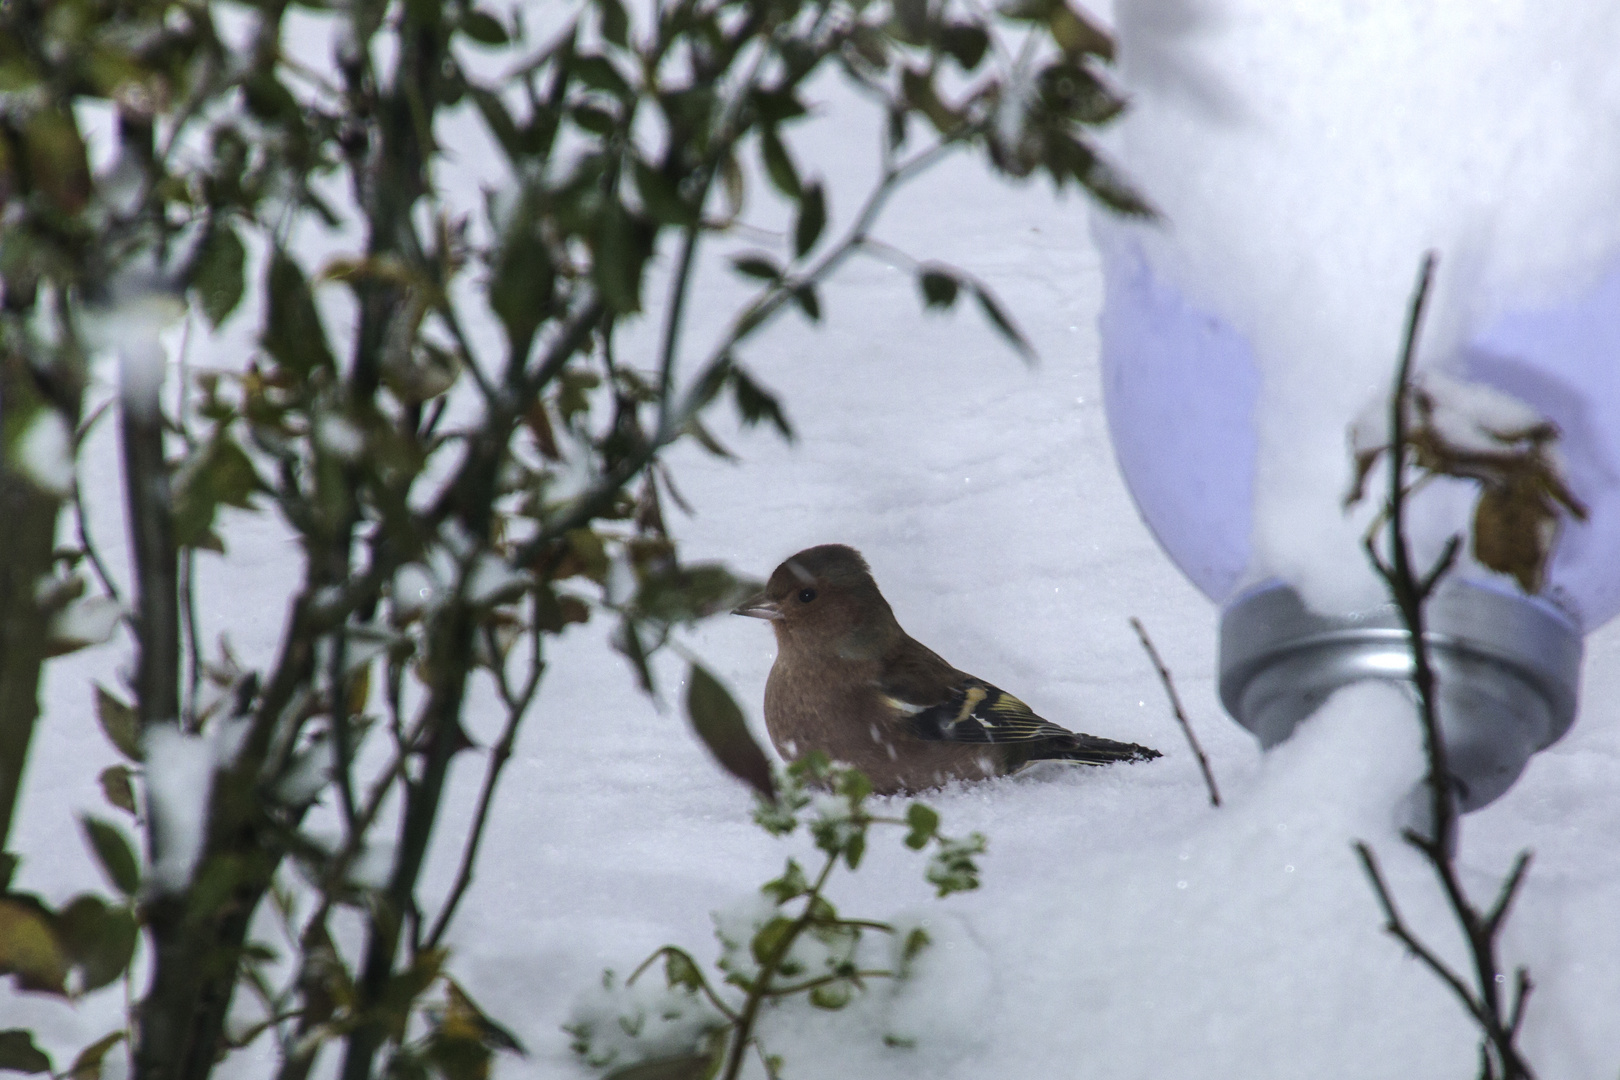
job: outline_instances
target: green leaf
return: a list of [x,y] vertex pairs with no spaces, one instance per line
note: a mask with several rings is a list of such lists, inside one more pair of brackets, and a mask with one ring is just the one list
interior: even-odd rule
[[901,73],[902,99],[907,106],[923,114],[940,134],[948,138],[955,137],[964,117],[956,110],[951,109],[939,96],[933,82],[932,73],[907,67]]
[[505,104],[496,93],[477,87],[470,87],[469,92],[487,127],[510,159],[515,159],[524,152],[523,139]]
[[555,273],[549,251],[540,240],[527,234],[527,230],[513,230],[505,239],[494,262],[488,288],[489,304],[506,329],[509,344],[514,353],[526,354],[536,332],[552,309]]
[[750,943],[750,950],[755,962],[763,967],[772,963],[777,959],[777,953],[782,951],[785,956],[786,943],[795,932],[795,921],[784,916],[777,916],[770,920],[756,932]]
[[618,120],[612,113],[592,105],[580,104],[570,109],[569,115],[576,125],[585,131],[598,136],[605,137],[612,136],[618,125]]
[[777,905],[785,904],[809,891],[810,883],[801,866],[796,860],[790,858],[787,862],[783,875],[763,885],[761,891],[772,898]]
[[268,302],[261,344],[281,366],[298,375],[306,375],[317,368],[331,370],[336,367],[314,300],[302,269],[278,247],[273,251],[267,276]]
[[599,54],[579,54],[568,63],[569,71],[585,85],[605,92],[622,101],[628,101],[636,96],[629,82],[609,59]]
[[813,285],[807,282],[793,287],[792,294],[794,299],[806,316],[813,322],[819,322],[822,316],[818,295]]
[[796,258],[802,258],[812,249],[824,230],[827,218],[824,190],[819,182],[813,182],[803,187],[794,237]]
[[636,596],[635,606],[648,617],[667,623],[691,622],[735,608],[737,604],[762,587],[760,583],[741,581],[719,563],[700,563],[648,569]]
[[85,1048],[75,1059],[64,1080],[100,1080],[104,1058],[109,1051],[125,1039],[126,1033],[120,1030],[110,1033]]
[[679,986],[695,991],[699,990],[705,982],[700,970],[688,953],[676,948],[668,948],[665,953],[665,969],[666,985],[671,988]]
[[647,213],[655,220],[668,225],[686,227],[696,223],[698,214],[681,196],[676,183],[660,171],[638,158],[632,167],[637,189]]
[[232,226],[216,220],[209,230],[191,274],[191,287],[196,293],[204,313],[213,327],[218,328],[237,307],[244,292],[245,249]]
[[219,543],[212,530],[218,507],[223,504],[243,509],[253,509],[252,495],[267,489],[244,450],[222,430],[217,431],[177,472],[174,483],[173,500],[175,541],[179,547],[214,547]]
[[1105,60],[1112,60],[1114,55],[1114,43],[1108,33],[1098,26],[1082,11],[1060,0],[1051,3],[1047,19],[1048,28],[1055,42],[1069,55],[1093,55]]
[[99,819],[86,815],[81,818],[81,824],[102,867],[115,887],[127,896],[134,896],[139,889],[140,881],[139,864],[129,843],[117,827]]
[[1103,160],[1093,157],[1089,167],[1078,175],[1079,182],[1106,206],[1124,216],[1155,220],[1160,217],[1159,211],[1150,203],[1122,176]]
[[25,1029],[0,1029],[0,1071],[12,1071],[31,1074],[54,1072],[51,1059],[32,1042],[32,1033]]
[[132,772],[126,765],[115,765],[102,770],[98,779],[106,801],[111,805],[133,815],[138,813],[135,801],[131,779]]
[[866,842],[866,836],[864,828],[851,834],[843,845],[843,855],[850,870],[856,870],[865,852]]
[[732,257],[732,265],[741,274],[758,279],[774,282],[781,279],[783,273],[769,257],[756,253]]
[[774,127],[768,126],[760,128],[760,147],[763,164],[772,183],[777,189],[790,198],[799,199],[802,193],[802,187],[796,167],[776,132]]
[[93,190],[86,146],[71,110],[57,106],[32,109],[23,127],[22,138],[30,186],[63,214],[76,214],[86,206]]
[[64,982],[69,970],[69,960],[51,927],[48,914],[39,904],[14,895],[0,898],[0,975],[12,974],[20,988],[60,994],[65,992]]
[[80,895],[58,914],[56,927],[58,940],[71,958],[72,965],[82,972],[81,989],[88,992],[110,984],[122,975],[132,958],[136,941],[137,928],[133,915],[125,907],[110,907],[96,896]]
[[931,808],[921,803],[912,803],[907,812],[907,820],[910,830],[904,843],[913,850],[921,850],[935,836],[940,820],[938,813]]
[[109,740],[127,759],[138,762],[143,760],[137,718],[134,710],[97,683],[96,688],[96,710],[98,722]]
[[[444,1016],[439,1025],[439,1034],[458,1038],[470,1037],[487,1050],[507,1052],[526,1057],[527,1052],[521,1042],[507,1028],[490,1018],[457,981],[447,975],[443,979],[446,1001]],[[487,1078],[486,1071],[478,1075]]]
[[794,437],[794,432],[777,398],[762,387],[739,368],[733,368],[729,378],[736,406],[745,424],[751,426],[763,421],[771,423],[785,439],[791,441]]
[[971,287],[982,311],[993,326],[1015,349],[1028,362],[1032,362],[1036,357],[1033,349],[1020,330],[1016,328],[989,290],[974,282]]
[[926,948],[932,943],[931,938],[923,928],[915,927],[907,934],[902,951],[902,964],[908,964],[912,961]]
[[983,27],[973,23],[952,23],[944,27],[939,33],[939,47],[956,61],[964,71],[972,72],[982,60],[988,48],[989,38]]
[[683,428],[683,433],[692,437],[710,454],[723,460],[734,461],[739,459],[717,439],[695,416],[689,418]]
[[766,799],[773,798],[775,788],[768,759],[751,734],[741,711],[723,685],[701,666],[694,663],[689,669],[686,708],[694,731],[724,769],[750,785]]
[[955,275],[937,267],[924,267],[918,275],[918,283],[923,294],[926,306],[930,308],[951,308],[957,299],[960,283]]
[[[1036,81],[1041,103],[1053,113],[1084,125],[1100,125],[1120,115],[1126,103],[1117,96],[1080,60],[1059,59],[1042,70]],[[1087,151],[1073,156],[1082,169],[1077,179],[1083,178],[1084,171],[1097,157]]]
[[770,126],[774,127],[777,123],[806,115],[808,110],[792,88],[776,90],[757,88],[750,93],[750,100],[756,112]]
[[984,836],[976,832],[963,841],[942,837],[938,837],[938,848],[925,873],[926,879],[936,886],[938,896],[943,897],[957,891],[969,891],[979,887],[978,870],[974,857],[984,852],[986,845]]
[[834,779],[834,787],[838,794],[847,799],[852,808],[857,808],[861,801],[872,793],[873,787],[870,780],[865,773],[855,768],[839,766]]
[[498,20],[485,11],[475,9],[467,12],[462,19],[460,27],[462,33],[477,43],[493,46],[500,46],[509,43],[509,36]]
[[853,997],[853,987],[846,981],[838,981],[814,987],[809,991],[808,998],[813,1007],[831,1011],[839,1010],[849,1004]]
[[621,48],[627,48],[629,23],[626,11],[620,0],[598,0],[597,4],[600,14],[601,31],[604,39]]
[[640,291],[644,266],[650,250],[629,213],[618,203],[609,203],[599,214],[593,242],[593,275],[604,297],[617,312],[629,314],[640,310]]
[[796,813],[809,799],[799,791],[779,788],[776,800],[757,799],[753,815],[754,822],[773,835],[780,836],[790,834],[797,826],[798,822]]

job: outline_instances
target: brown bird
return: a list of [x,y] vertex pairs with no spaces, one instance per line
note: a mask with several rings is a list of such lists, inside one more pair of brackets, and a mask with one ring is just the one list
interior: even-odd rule
[[863,557],[849,546],[833,544],[809,548],[787,559],[774,571],[765,589],[734,610],[734,614],[770,619],[779,649],[767,682],[764,711],[767,728],[778,751],[789,761],[816,750],[864,771],[880,795],[935,787],[951,779],[978,779],[1013,772],[1034,761],[1057,760],[1096,765],[1161,757],[1150,748],[1069,731],[1038,716],[1023,702],[992,685],[955,668],[904,632],[877,586]]

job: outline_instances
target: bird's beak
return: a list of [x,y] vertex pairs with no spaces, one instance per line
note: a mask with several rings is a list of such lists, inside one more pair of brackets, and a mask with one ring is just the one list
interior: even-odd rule
[[777,620],[782,618],[782,612],[778,603],[770,599],[765,592],[761,592],[749,598],[733,610],[731,614],[771,620]]

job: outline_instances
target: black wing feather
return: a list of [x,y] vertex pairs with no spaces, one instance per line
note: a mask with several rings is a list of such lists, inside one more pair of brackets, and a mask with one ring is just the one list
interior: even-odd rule
[[914,733],[923,739],[969,743],[1002,743],[1044,741],[1057,737],[1073,737],[1067,730],[1038,716],[1024,702],[994,686],[976,678],[969,677],[953,686],[949,697],[942,703],[916,711],[910,719]]
[[1152,748],[1069,731],[1037,715],[1021,700],[984,681],[968,676],[955,683],[945,701],[926,707],[907,702],[899,695],[890,695],[894,706],[909,714],[910,729],[919,739],[970,744],[1002,744],[1023,761],[1062,760],[1098,765],[1122,761],[1145,761],[1161,756]]

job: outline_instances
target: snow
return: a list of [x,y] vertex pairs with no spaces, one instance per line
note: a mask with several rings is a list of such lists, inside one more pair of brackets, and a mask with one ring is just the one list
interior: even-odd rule
[[100,644],[109,640],[126,613],[124,607],[110,597],[90,596],[75,600],[52,617],[49,633],[53,641],[65,644],[83,645]]
[[364,434],[355,424],[341,416],[328,414],[321,417],[316,421],[315,440],[320,447],[344,461],[349,462],[358,460],[365,448]]
[[160,893],[179,891],[188,884],[205,840],[205,818],[214,775],[215,753],[207,737],[186,734],[174,722],[150,726],[144,737],[144,775],[149,807],[154,818],[158,857],[149,874],[153,887]]
[[[769,1012],[761,1035],[792,1079],[1092,1076],[1144,1080],[1296,1080],[1301,1076],[1459,1080],[1478,1074],[1473,1036],[1459,1005],[1389,937],[1349,845],[1358,837],[1374,845],[1406,916],[1449,959],[1462,958],[1454,928],[1426,871],[1393,835],[1394,812],[1421,772],[1411,707],[1385,687],[1350,688],[1269,756],[1220,712],[1213,687],[1215,610],[1160,552],[1121,482],[1107,434],[1096,322],[1102,303],[1101,261],[1083,201],[1000,184],[954,161],[898,196],[878,235],[910,252],[960,263],[993,287],[1043,357],[1026,369],[972,311],[926,316],[908,273],[860,260],[823,292],[824,327],[787,320],[742,352],[745,364],[784,400],[800,436],[793,447],[715,416],[715,432],[743,458],[737,465],[683,449],[671,465],[696,517],[669,516],[687,560],[719,559],[756,578],[810,543],[847,542],[864,552],[904,627],[953,663],[1009,689],[1058,724],[1156,746],[1163,760],[1106,769],[1052,769],[930,794],[947,834],[986,833],[982,889],[937,900],[898,830],[876,831],[861,870],[834,874],[830,896],[844,915],[922,923],[934,941],[903,988],[880,987],[839,1014],[789,1006]],[[600,618],[547,644],[547,677],[503,780],[472,886],[452,932],[449,968],[484,1009],[523,1038],[530,1056],[500,1059],[495,1075],[520,1080],[583,1078],[561,1025],[595,1008],[604,968],[625,976],[661,944],[680,944],[710,969],[720,952],[711,912],[743,912],[788,856],[815,859],[804,835],[775,840],[750,823],[750,795],[714,765],[678,713],[682,662],[658,661],[663,708],[641,695]],[[1523,847],[1537,856],[1503,944],[1507,964],[1527,963],[1537,983],[1526,1024],[1526,1050],[1544,1078],[1613,1079],[1620,1062],[1620,852],[1612,842],[1620,809],[1620,627],[1590,636],[1582,717],[1501,800],[1463,821],[1460,857],[1465,884],[1484,898]],[[101,806],[94,774],[115,759],[92,719],[90,679],[112,682],[127,652],[89,649],[52,665],[16,836],[20,885],[59,901],[99,880],[85,853],[59,839],[72,811]],[[234,512],[223,518],[230,561],[199,558],[202,633],[257,666],[272,657],[297,550],[276,527]],[[734,692],[764,743],[759,707],[774,646],[758,620],[718,617],[681,638]],[[67,1007],[0,991],[5,1025],[33,1026],[60,1061],[119,1022],[116,989]],[[876,131],[852,130],[836,111],[805,134],[805,158],[827,164],[835,228],[875,173]],[[485,759],[476,750],[457,759],[421,895],[430,918],[450,887]],[[1215,810],[1127,620],[1140,615],[1174,673],[1226,799]],[[95,534],[108,552],[123,541],[113,425],[92,432],[81,465]],[[1390,254],[1390,280],[1348,334],[1377,334],[1378,386],[1385,382],[1418,252]],[[746,294],[716,259],[704,269],[688,335],[695,351],[718,333]],[[156,788],[204,787],[216,755],[166,728]],[[1260,198],[1231,190],[1233,222],[1201,220],[1177,203],[1173,236],[1220,234]],[[469,699],[468,731],[488,748],[504,719],[482,685]],[[1345,431],[1370,382],[1332,432],[1337,466],[1321,497],[1339,499],[1350,477]],[[447,560],[401,572],[394,587],[432,602]],[[1178,25],[1208,6],[1136,4],[1128,14]],[[1183,96],[1215,74],[1208,59],[1168,78]],[[1286,274],[1247,277],[1317,286],[1330,269],[1290,265]],[[1372,32],[1298,11],[1299,33]],[[1337,67],[1299,57],[1298,70],[1335,85]],[[1336,364],[1350,347],[1325,335],[1312,353]],[[1231,180],[1211,158],[1196,170],[1216,186]],[[1606,78],[1573,63],[1566,74],[1598,88]],[[1168,175],[1137,166],[1156,199]],[[1589,145],[1596,176],[1613,139]],[[191,811],[153,807],[182,830]],[[327,767],[327,751],[310,747],[309,771]],[[649,347],[627,333],[621,360]],[[232,1061],[220,1076],[265,1075]],[[916,1040],[913,1048],[885,1046],[888,1033]],[[1333,174],[1366,179],[1349,161]]]
[[119,359],[120,390],[123,408],[139,416],[150,417],[156,414],[169,361],[164,336],[185,314],[185,308],[178,297],[151,287],[149,282],[132,279],[120,288],[117,298],[108,308],[93,313],[87,320],[88,338],[92,346],[114,351]]
[[72,432],[63,417],[51,407],[37,407],[10,451],[16,467],[43,491],[64,498],[72,493],[74,473]]
[[1134,233],[1156,274],[1248,341],[1262,377],[1251,581],[1277,574],[1298,585],[1321,610],[1358,610],[1377,598],[1378,583],[1354,555],[1365,520],[1338,513],[1334,501],[1342,487],[1345,428],[1369,397],[1385,391],[1397,356],[1406,306],[1424,250],[1439,251],[1439,274],[1420,354],[1426,362],[1458,369],[1464,345],[1502,316],[1580,295],[1620,261],[1620,217],[1612,213],[1620,176],[1620,145],[1606,136],[1620,123],[1620,79],[1603,44],[1620,40],[1620,10],[1603,0],[1566,4],[1555,19],[1525,0],[1416,5],[1397,0],[1199,0],[1136,0],[1118,5],[1122,75],[1133,105],[1120,127],[1126,165],[1171,224]]

